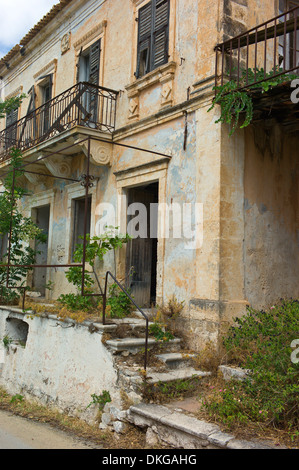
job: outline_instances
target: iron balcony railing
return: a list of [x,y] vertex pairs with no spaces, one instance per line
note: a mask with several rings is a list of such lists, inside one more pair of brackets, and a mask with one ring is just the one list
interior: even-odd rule
[[228,81],[235,80],[237,83],[237,89],[243,89],[256,86],[261,83],[286,74],[299,74],[299,6],[279,15],[274,18],[255,27],[246,32],[215,46],[216,55],[215,86],[223,85]]
[[14,147],[24,151],[57,135],[78,125],[93,129],[97,129],[106,132],[111,133],[115,130],[116,110],[116,101],[118,92],[110,89],[101,87],[85,82],[80,82],[32,111],[22,118],[4,129],[0,134],[0,162],[9,158],[11,148]]

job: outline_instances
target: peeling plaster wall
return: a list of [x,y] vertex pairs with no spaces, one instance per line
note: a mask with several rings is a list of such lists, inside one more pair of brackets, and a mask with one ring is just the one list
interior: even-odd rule
[[51,405],[70,413],[79,413],[83,416],[89,416],[85,409],[91,401],[91,394],[100,394],[104,390],[108,390],[112,397],[119,397],[116,387],[117,373],[113,366],[113,358],[101,342],[102,335],[98,333],[90,333],[87,326],[77,324],[73,326],[69,323],[56,321],[57,319],[43,318],[35,316],[31,318],[29,314],[17,313],[17,309],[8,309],[1,307],[0,314],[0,338],[8,334],[8,319],[18,319],[28,324],[29,328],[25,347],[11,343],[5,354],[4,363],[0,372],[0,384],[11,394],[21,394],[32,399],[36,398],[40,403]]
[[[76,0],[58,18],[54,28],[50,23],[32,42],[25,57],[5,72],[6,92],[11,95],[21,85],[26,92],[41,74],[56,69],[53,96],[72,86],[76,83],[76,64],[80,50],[101,37],[100,85],[120,91],[117,106],[117,123],[114,142],[173,155],[167,164],[159,156],[131,148],[112,147],[110,166],[92,166],[91,172],[98,178],[93,195],[93,221],[95,227],[99,218],[98,207],[103,202],[112,204],[118,217],[110,224],[125,227],[126,217],[124,206],[120,209],[118,197],[131,187],[159,180],[159,201],[173,208],[175,204],[203,203],[203,245],[195,249],[186,249],[186,240],[171,237],[159,240],[158,247],[157,303],[166,301],[174,295],[186,304],[180,324],[192,347],[200,349],[208,339],[216,342],[222,329],[237,315],[243,315],[247,302],[259,307],[272,302],[279,296],[298,295],[298,167],[295,162],[297,140],[283,138],[277,126],[268,142],[261,127],[255,130],[238,131],[229,139],[227,127],[215,123],[220,111],[206,112],[211,105],[213,78],[215,71],[215,45],[272,17],[277,13],[278,1],[220,0],[171,0],[169,40],[169,63],[137,80],[134,75],[136,68],[136,44],[138,8],[144,4],[139,0],[124,0],[88,1]],[[39,195],[44,191],[54,190],[53,233],[49,262],[68,263],[71,228],[68,192],[72,186],[52,179],[29,184],[29,188]],[[48,280],[54,281],[54,289],[50,294],[53,299],[72,288],[65,278],[65,268],[50,272]],[[72,176],[77,177],[84,172],[85,156],[81,154],[72,156]],[[117,274],[123,278],[125,266],[125,249],[117,259]],[[111,255],[99,267],[102,273],[115,266]],[[70,32],[70,47],[62,53],[61,39]],[[21,108],[21,115],[26,114],[28,99]],[[186,128],[187,132],[186,150],[183,147]]]
[[298,148],[299,141],[297,136],[282,135],[279,126],[274,126],[270,128],[264,127],[255,130],[251,129],[246,132],[246,146],[244,210],[245,218],[245,243],[244,248],[245,284],[246,296],[251,304],[256,308],[268,307],[280,298],[299,297],[299,175]]

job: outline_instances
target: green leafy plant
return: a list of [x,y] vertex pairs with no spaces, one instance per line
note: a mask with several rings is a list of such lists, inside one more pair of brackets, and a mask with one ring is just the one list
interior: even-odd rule
[[[115,251],[121,247],[130,240],[129,235],[120,235],[116,234],[117,228],[107,227],[107,231],[103,235],[90,237],[89,233],[86,235],[85,254],[85,260],[93,270],[91,272],[87,270],[84,271],[84,293],[90,294],[94,294],[97,288],[100,293],[104,293],[96,269],[96,262],[103,260],[105,254],[111,251]],[[77,294],[63,294],[57,299],[61,304],[73,310],[88,310],[96,307],[95,299],[91,296],[81,296],[82,280],[82,268],[79,266],[69,267],[69,269],[66,274],[67,280],[77,288]],[[83,243],[77,245],[73,257],[74,263],[82,263],[84,247]]]
[[61,294],[58,300],[58,301],[68,309],[74,311],[85,311],[87,312],[96,307],[93,298],[88,296],[83,296],[79,294],[69,293],[67,294]]
[[5,117],[5,115],[9,114],[20,106],[23,100],[26,96],[25,94],[21,94],[21,95],[14,97],[8,99],[0,102],[0,119]]
[[[263,93],[280,84],[298,78],[296,75],[284,74],[276,76],[284,71],[278,67],[267,73],[265,73],[263,68],[259,69],[252,69],[242,70],[240,78],[238,83],[237,79],[232,79],[223,85],[212,88],[217,91],[211,107],[208,110],[209,113],[218,103],[221,108],[221,113],[220,117],[215,123],[221,122],[232,126],[229,134],[230,136],[234,133],[238,126],[242,129],[250,124],[253,118],[253,103],[251,94],[251,90],[259,90]],[[239,126],[240,119],[241,115],[244,115],[243,123]],[[251,85],[245,89],[241,88],[247,85]]]
[[157,321],[154,321],[149,327],[149,333],[154,336],[154,337],[156,341],[160,341],[167,342],[173,339],[174,339],[174,337],[171,332],[167,331],[164,325]]
[[292,433],[296,433],[299,428],[299,404],[298,400],[299,386],[299,365],[291,361],[292,350],[291,345],[293,340],[299,338],[299,301],[295,300],[289,301],[282,300],[279,304],[271,307],[268,311],[249,309],[244,317],[235,319],[235,324],[229,331],[224,340],[224,345],[227,352],[229,362],[250,370],[249,376],[244,381],[232,381],[227,384],[224,389],[208,400],[204,406],[212,415],[217,416],[225,423],[232,424],[237,422],[260,421],[288,430]]
[[6,334],[3,338],[3,344],[6,349],[8,349],[9,346],[12,342],[13,341],[12,338],[11,338],[7,335]]
[[[109,288],[109,292],[107,302],[107,306],[111,308],[108,309],[111,318],[123,318],[127,316],[132,313],[133,306],[130,300],[126,294],[120,289],[116,283],[113,283]],[[128,294],[132,294],[131,293],[130,289],[127,289]]]
[[91,395],[92,399],[92,400],[87,407],[88,408],[93,405],[98,405],[100,411],[104,408],[105,404],[111,402],[111,397],[109,391],[105,390],[104,389],[100,395],[94,394]]
[[12,396],[10,402],[11,403],[22,402],[24,401],[24,397],[23,396],[19,394],[16,394]]
[[[33,269],[26,267],[21,267],[34,264],[37,252],[39,243],[45,243],[47,237],[37,226],[30,217],[24,217],[21,212],[20,208],[21,200],[29,193],[18,184],[18,178],[23,174],[22,167],[22,159],[21,152],[16,149],[11,149],[11,160],[8,172],[4,182],[4,190],[0,196],[0,236],[2,240],[9,239],[11,231],[10,246],[10,253],[4,251],[0,264],[5,264],[9,260],[11,265],[21,265],[18,267],[11,267],[9,274],[9,286],[16,289],[10,289],[6,288],[7,270],[5,266],[0,267],[0,299],[1,303],[16,303],[19,296],[18,288],[23,287],[28,273]],[[37,248],[30,247],[30,241],[33,245]],[[15,174],[15,179],[13,182],[13,171]]]

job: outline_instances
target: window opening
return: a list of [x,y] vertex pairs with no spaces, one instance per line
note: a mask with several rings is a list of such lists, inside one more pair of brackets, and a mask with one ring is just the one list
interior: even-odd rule
[[138,40],[137,63],[137,68],[135,74],[137,78],[141,77],[158,67],[168,62],[169,25],[169,0],[152,0],[139,10],[138,21]]

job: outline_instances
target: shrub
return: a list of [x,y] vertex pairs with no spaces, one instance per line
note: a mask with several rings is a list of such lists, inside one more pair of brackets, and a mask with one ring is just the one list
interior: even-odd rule
[[[133,305],[130,300],[124,292],[120,289],[119,289],[117,284],[113,283],[109,289],[109,295],[107,299],[107,306],[110,306],[109,313],[112,318],[122,318],[127,316],[131,314],[133,309]],[[127,289],[129,295],[131,290]]]
[[176,321],[180,315],[184,307],[184,301],[179,301],[174,295],[162,306],[157,306],[157,313],[155,319],[155,323],[161,326],[161,327],[165,332],[165,329],[170,331],[172,338],[176,333]]
[[298,431],[299,424],[298,381],[299,364],[294,363],[291,359],[292,349],[291,344],[293,340],[299,338],[299,301],[295,300],[287,301],[282,300],[279,304],[271,307],[268,311],[249,309],[244,317],[235,319],[236,325],[232,326],[224,340],[224,344],[230,361],[251,371],[247,379],[241,382],[231,381],[227,384],[225,391],[218,392],[206,402],[204,406],[211,414],[216,415],[224,422],[229,423],[235,422],[262,421],[288,430],[292,433]]
[[149,333],[154,336],[154,337],[156,341],[160,341],[167,342],[173,339],[174,339],[174,337],[171,332],[167,331],[164,325],[156,321],[150,325],[149,328]]

